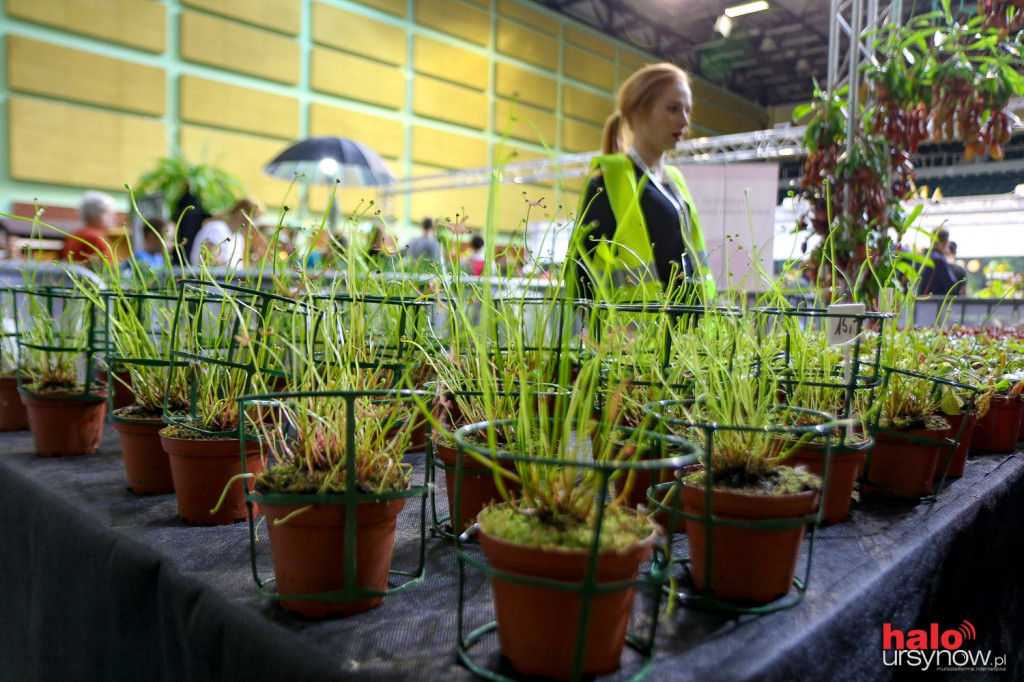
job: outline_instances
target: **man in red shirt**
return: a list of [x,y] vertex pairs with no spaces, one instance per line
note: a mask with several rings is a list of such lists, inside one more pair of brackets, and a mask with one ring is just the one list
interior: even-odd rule
[[73,262],[80,263],[88,261],[98,256],[104,257],[112,264],[116,262],[116,256],[107,238],[109,229],[113,227],[116,217],[113,197],[98,191],[87,191],[83,197],[81,213],[85,225],[66,238],[59,259],[66,262],[70,256]]

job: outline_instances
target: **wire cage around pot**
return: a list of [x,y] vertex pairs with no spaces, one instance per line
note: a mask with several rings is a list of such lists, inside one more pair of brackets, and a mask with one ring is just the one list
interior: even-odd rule
[[[689,412],[699,400],[662,400],[644,407],[655,420],[654,430],[698,442],[702,452],[698,468],[680,472],[673,481],[653,485],[648,494],[649,506],[675,523],[678,518],[685,523],[686,535],[670,536],[669,553],[673,566],[683,566],[692,586],[673,595],[685,606],[729,613],[768,613],[794,606],[801,602],[807,589],[812,563],[815,529],[821,517],[825,495],[814,490],[780,495],[749,495],[720,488],[709,474],[722,438],[750,438],[773,444],[779,453],[813,437],[825,442],[824,471],[828,477],[837,421],[830,415],[799,407],[777,406],[771,410],[779,419],[756,425],[730,425],[691,418]],[[798,568],[806,527],[811,526],[802,571]],[[685,479],[697,474],[702,480],[691,483]],[[779,570],[771,574],[764,568],[770,564]],[[795,426],[794,421],[806,423]]]
[[[779,380],[783,391],[788,394],[800,384],[822,389],[839,388],[844,394],[834,416],[845,419],[852,416],[858,393],[870,404],[876,390],[881,384],[880,366],[884,342],[883,330],[886,321],[896,317],[890,313],[864,312],[855,313],[816,308],[775,308],[763,307],[752,310],[758,318],[758,329],[760,334],[776,332],[780,326],[784,334],[784,349],[777,359],[782,375]],[[838,363],[816,367],[813,377],[802,374],[796,366],[804,360],[806,339],[815,335],[825,338],[830,327],[841,327],[846,329],[851,340],[838,346],[845,349],[845,359],[837,356]]]
[[20,288],[14,290],[15,319],[19,357],[18,376],[18,391],[27,411],[36,451],[43,456],[73,456],[95,452],[99,446],[106,409],[107,390],[95,384],[95,362],[101,349],[96,332],[100,311],[92,298],[76,290],[50,287]]
[[[455,442],[445,442],[439,428],[426,442],[426,459],[430,484],[431,532],[447,539],[453,539],[472,524],[478,512],[489,503],[502,498],[500,477],[490,464],[473,458],[466,458]],[[520,383],[498,381],[487,389],[460,388],[431,384],[434,395],[429,408],[440,425],[454,430],[463,425],[468,415],[464,414],[466,404],[473,402],[484,403],[485,394],[492,400],[491,409],[496,414],[518,414],[524,410],[540,418],[555,418],[569,398],[569,389],[552,384],[531,385],[524,394],[536,399],[536,404],[528,407],[521,404],[520,399],[524,392]],[[440,513],[437,498],[438,472],[443,476],[448,513]]]
[[15,293],[13,287],[3,286],[0,290],[0,431],[15,431],[29,428],[27,412],[18,392],[18,375],[21,362],[21,356],[18,344],[18,332],[19,324],[14,317],[20,313],[15,304]]
[[[544,437],[543,452],[530,454],[524,439],[496,445],[490,436],[499,431],[506,433],[522,420],[506,419],[467,425],[454,432],[457,448],[465,454],[456,466],[457,498],[461,493],[462,462],[471,457],[493,461],[498,468],[512,467],[519,476],[547,480],[554,473],[592,503],[583,534],[567,547],[554,549],[515,542],[489,533],[482,520],[460,536],[455,546],[458,565],[458,657],[474,673],[489,680],[509,680],[520,674],[579,680],[582,676],[615,672],[623,665],[624,643],[633,652],[625,659],[631,679],[641,679],[651,671],[655,636],[669,565],[657,532],[624,548],[610,550],[606,542],[605,520],[643,517],[621,505],[624,492],[615,487],[633,472],[646,472],[656,477],[658,471],[680,468],[699,461],[695,446],[669,436],[630,430],[641,447],[637,457],[611,462],[568,455],[573,448],[553,446],[550,436]],[[480,592],[474,579],[488,579],[493,589],[494,617],[475,601]],[[576,427],[565,420],[539,419],[536,427],[554,432]],[[486,508],[480,517],[489,513],[535,515],[528,510],[514,511],[503,503]],[[676,456],[642,458],[645,449],[660,450],[670,441]],[[496,661],[498,647],[513,670]],[[473,532],[480,533],[480,544],[470,541]],[[633,602],[637,590],[642,598]]]
[[408,363],[411,349],[425,337],[432,301],[419,297],[371,295],[351,295],[346,293],[314,294],[310,304],[315,310],[312,328],[314,337],[327,333],[338,335],[347,343],[358,349],[358,353],[349,353],[350,357],[364,361]]
[[252,393],[253,383],[273,383],[275,379],[296,376],[309,358],[294,350],[303,348],[312,336],[315,310],[305,301],[245,287],[202,280],[187,279],[180,282],[171,335],[173,345],[170,355],[173,364],[168,382],[180,380],[176,373],[184,373],[189,392],[187,409],[182,412],[165,403],[164,418],[170,424],[212,436],[228,431],[236,433],[239,422],[237,397]]
[[[423,392],[390,389],[288,392],[242,396],[239,401],[242,414],[261,415],[242,432],[242,473],[252,473],[246,458],[247,430],[257,435],[270,455],[255,484],[246,478],[246,502],[249,513],[250,565],[259,595],[279,601],[286,610],[317,619],[332,614],[353,615],[378,605],[384,597],[409,589],[423,580],[425,573],[426,499],[429,486],[425,467],[417,483],[401,463],[402,440],[409,438]],[[261,572],[255,505],[266,517],[274,576]],[[415,523],[403,523],[399,541],[395,541],[397,517],[409,498],[419,498],[418,508],[409,512]],[[392,566],[393,547],[409,565]],[[377,445],[392,449],[388,452],[369,452]]]
[[[637,343],[651,359],[647,363],[666,367],[672,364],[673,348],[678,338],[691,332],[699,326],[702,319],[708,315],[719,315],[739,319],[743,313],[741,309],[730,307],[709,307],[675,304],[641,303],[629,304],[591,301],[587,307],[586,314],[589,325],[588,332],[598,343],[614,332],[634,337],[642,334],[649,343]],[[629,355],[635,355],[636,351],[628,350]]]
[[882,383],[879,361],[884,347],[883,326],[892,315],[872,312],[845,312],[840,309],[824,309],[756,308],[754,312],[759,335],[782,333],[783,337],[782,351],[769,361],[777,378],[780,403],[818,410],[847,421],[846,426],[838,431],[838,438],[831,449],[831,466],[826,478],[824,470],[824,449],[821,443],[806,443],[791,453],[790,461],[804,466],[812,473],[822,476],[829,493],[823,504],[823,523],[839,523],[846,519],[850,509],[856,481],[866,457],[874,446],[872,437],[866,434],[862,423]]
[[862,494],[919,503],[933,501],[946,480],[961,440],[967,436],[968,419],[957,419],[955,428],[946,421],[931,416],[932,410],[902,428],[897,428],[900,405],[909,399],[916,403],[910,407],[916,415],[924,402],[939,410],[943,391],[956,391],[963,401],[962,411],[968,414],[975,409],[976,401],[982,390],[978,387],[924,374],[882,365],[882,401],[873,412],[867,426],[876,443],[866,460],[860,480]]

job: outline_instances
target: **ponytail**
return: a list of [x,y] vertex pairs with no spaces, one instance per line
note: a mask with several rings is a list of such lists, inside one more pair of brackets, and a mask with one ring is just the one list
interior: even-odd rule
[[618,153],[624,148],[624,144],[622,126],[622,113],[617,109],[611,116],[609,116],[605,123],[602,139],[602,154]]

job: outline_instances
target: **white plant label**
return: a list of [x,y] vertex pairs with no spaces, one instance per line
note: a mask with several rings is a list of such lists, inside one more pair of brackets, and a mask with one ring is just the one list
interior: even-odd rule
[[826,318],[827,326],[827,341],[829,345],[837,346],[848,345],[858,335],[859,321],[853,316],[862,315],[867,311],[864,303],[852,303],[850,304],[836,304],[827,306],[827,313],[837,316]]

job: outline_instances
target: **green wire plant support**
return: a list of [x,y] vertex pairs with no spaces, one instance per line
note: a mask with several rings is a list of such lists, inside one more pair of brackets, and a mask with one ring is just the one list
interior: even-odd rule
[[[674,480],[655,485],[648,491],[648,503],[655,513],[667,516],[669,528],[674,528],[680,519],[688,522],[688,538],[669,536],[666,552],[672,564],[686,567],[687,584],[672,593],[681,605],[708,611],[735,614],[765,614],[793,607],[801,602],[806,592],[811,570],[815,533],[825,501],[824,488],[816,506],[808,513],[790,514],[785,518],[745,518],[732,512],[730,518],[714,513],[712,499],[715,486],[712,476],[704,476],[700,488],[702,511],[696,514],[683,511],[683,479],[697,468],[678,473]],[[717,559],[730,558],[716,552],[716,542],[723,541],[719,529],[753,529],[767,531],[790,531],[810,527],[802,569],[793,574],[790,591],[767,601],[763,600],[723,598],[716,594]],[[773,410],[779,417],[778,422],[753,426],[734,426],[711,422],[691,421],[676,415],[698,404],[694,399],[661,401],[645,406],[645,410],[655,419],[655,429],[701,444],[701,456],[697,464],[711,472],[717,437],[723,434],[750,434],[755,437],[776,438],[795,443],[815,438],[824,439],[826,446],[824,479],[828,477],[838,422],[830,415],[803,408],[778,406]],[[700,570],[705,583],[699,588],[693,580],[693,542],[702,540],[704,560]],[[743,571],[752,579],[761,568],[758,558],[751,557]],[[788,425],[793,419],[812,420],[816,423],[800,426]],[[731,552],[732,539],[725,553]],[[695,538],[693,533],[700,533],[702,537]]]
[[[564,641],[553,644],[548,634],[527,629],[536,640],[525,647],[556,651],[552,656],[560,661],[563,679],[580,680],[586,673],[584,667],[596,648],[591,643],[608,619],[601,615],[607,601],[623,591],[640,592],[636,602],[630,601],[625,643],[634,653],[612,662],[615,669],[625,660],[628,670],[616,674],[630,680],[641,680],[652,671],[655,635],[665,586],[670,576],[670,540],[662,536],[656,541],[652,559],[633,578],[611,582],[597,578],[609,553],[601,551],[602,523],[616,497],[616,486],[633,472],[657,478],[661,472],[668,472],[700,462],[696,446],[671,436],[626,429],[639,443],[637,457],[618,461],[534,457],[522,451],[522,443],[494,448],[479,439],[480,433],[515,427],[516,418],[464,425],[453,434],[461,456],[455,468],[457,501],[463,491],[464,462],[471,458],[495,462],[494,466],[515,468],[523,476],[529,472],[558,471],[561,478],[587,481],[587,491],[595,490],[592,529],[586,549],[554,551],[552,555],[575,555],[582,569],[578,576],[555,578],[495,568],[484,555],[488,543],[479,544],[470,537],[478,530],[475,524],[458,537],[455,547],[458,566],[458,660],[483,679],[505,682],[520,678],[519,673],[495,662],[499,639],[504,643],[508,634],[502,620],[497,583],[527,586],[537,603],[534,612],[542,615],[539,630],[548,627],[556,629]],[[468,595],[480,589],[469,573],[487,578],[495,591],[495,617],[487,621],[487,613],[468,615]],[[564,420],[540,419],[559,431]]]
[[[420,480],[396,490],[373,490],[361,479],[367,466],[397,466],[391,462],[383,462],[385,455],[368,465],[364,455],[355,456],[369,429],[384,428],[388,433],[377,434],[378,440],[399,438],[391,433],[410,427],[406,420],[389,421],[382,427],[372,415],[364,414],[367,405],[407,407],[411,419],[417,414],[416,404],[424,398],[423,392],[391,389],[287,392],[242,396],[239,400],[241,414],[249,415],[249,428],[241,429],[241,457],[249,519],[250,563],[257,592],[265,598],[281,601],[287,609],[318,617],[336,612],[347,614],[360,612],[389,596],[419,585],[425,575],[427,473],[424,467]],[[386,548],[388,584],[376,587],[366,584],[359,561],[374,543],[357,533],[357,523],[363,515],[418,497],[418,509],[411,512],[418,517],[416,550],[400,554],[414,565],[391,569],[390,546]],[[301,523],[305,514],[312,515],[323,509],[339,524],[324,542],[305,534],[301,549],[304,558],[317,562],[310,584],[319,586],[304,592],[287,591],[276,567],[278,561],[271,525],[289,526]],[[246,440],[252,438],[253,431],[272,455],[264,463],[265,472],[274,467],[306,468],[305,458],[313,447],[332,463],[324,466],[325,481],[320,492],[258,492],[252,482],[253,472],[247,469]],[[258,533],[256,504],[265,508],[275,505],[291,511],[282,519],[266,521],[276,574],[268,577],[260,568],[261,546]],[[326,441],[313,444],[306,440],[313,428]],[[342,559],[327,557],[331,548],[342,552]],[[343,442],[333,442],[332,437],[343,430]],[[395,519],[391,519],[391,533],[394,537]]]

